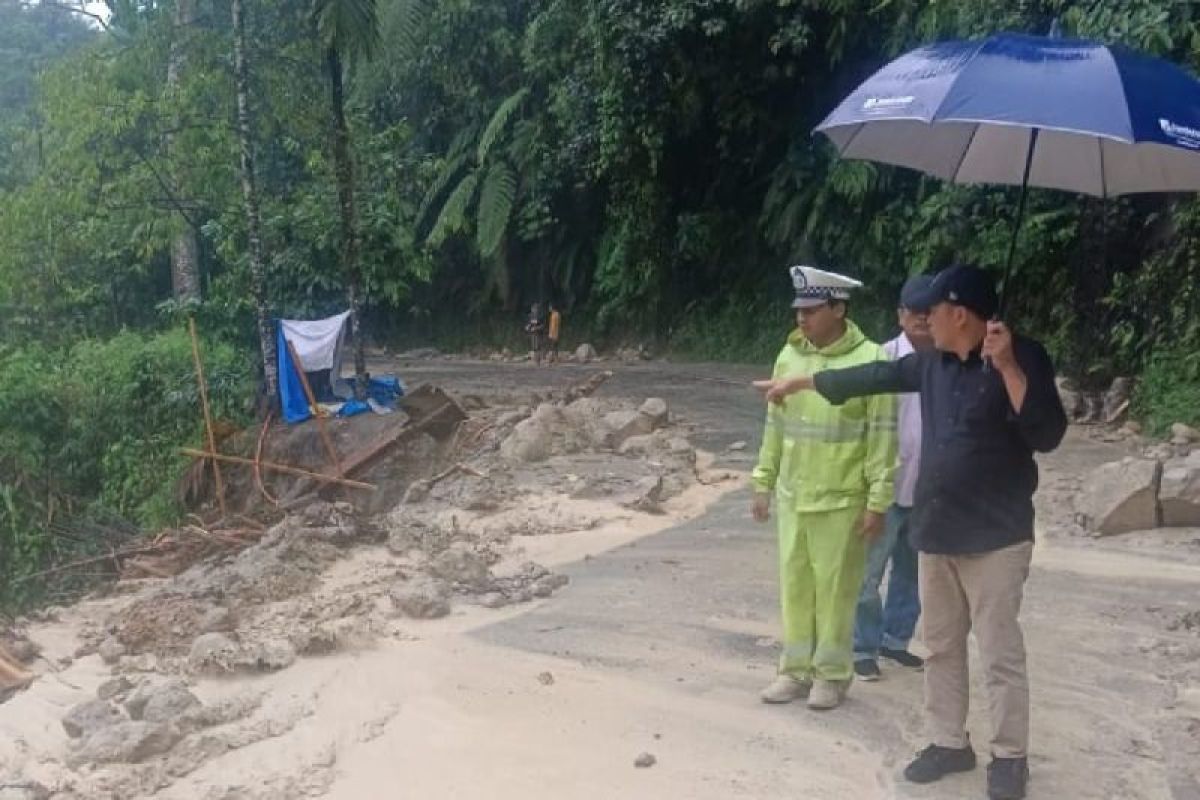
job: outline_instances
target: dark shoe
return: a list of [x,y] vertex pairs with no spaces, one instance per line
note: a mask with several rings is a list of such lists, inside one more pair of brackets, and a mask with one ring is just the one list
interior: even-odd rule
[[915,759],[905,768],[904,775],[907,780],[914,783],[923,784],[934,782],[952,773],[971,771],[976,767],[976,755],[970,746],[960,749],[947,748],[936,745],[930,745],[919,753]]
[[880,655],[905,667],[915,669],[921,669],[924,665],[923,659],[905,650],[900,650],[885,648],[881,648]]
[[875,660],[871,659],[862,659],[854,662],[854,669],[855,673],[860,680],[871,682],[878,681],[881,676],[881,672]]
[[993,758],[987,769],[988,777],[988,795],[991,800],[1020,800],[1026,796],[1026,786],[1029,776],[1027,758]]

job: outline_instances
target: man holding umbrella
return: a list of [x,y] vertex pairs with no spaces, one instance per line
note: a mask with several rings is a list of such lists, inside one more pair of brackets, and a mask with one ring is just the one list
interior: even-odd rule
[[1028,775],[1029,695],[1024,644],[1018,616],[1032,553],[1034,522],[1032,497],[1037,485],[1037,467],[1032,454],[1055,449],[1066,432],[1067,420],[1055,385],[1053,366],[1041,344],[1013,335],[1003,323],[991,321],[999,304],[990,276],[973,266],[954,266],[938,274],[917,303],[930,308],[929,321],[936,350],[913,353],[899,360],[755,383],[773,404],[796,392],[812,390],[835,406],[852,398],[884,393],[921,392],[922,452],[910,531],[919,553],[919,579],[925,643],[931,653],[925,664],[925,707],[933,740],[904,771],[910,782],[925,783],[975,767],[975,755],[965,730],[969,691],[967,637],[973,629],[986,676],[992,727],[988,788],[992,800],[1023,799]]

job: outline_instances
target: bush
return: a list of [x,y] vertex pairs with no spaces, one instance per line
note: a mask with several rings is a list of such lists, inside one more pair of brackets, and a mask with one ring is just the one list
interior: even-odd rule
[[1195,426],[1200,424],[1200,351],[1181,348],[1165,348],[1153,352],[1147,362],[1133,398],[1133,413],[1145,423],[1149,432],[1159,436],[1165,434],[1173,423],[1180,422]]
[[[33,345],[0,351],[0,603],[11,603],[29,594],[11,579],[39,570],[51,556],[76,547],[85,550],[96,542],[63,542],[51,536],[49,528],[59,521],[82,517],[130,520],[138,525],[156,526],[173,522],[180,514],[174,499],[174,483],[186,462],[177,447],[201,442],[202,425],[189,336],[178,330],[159,334],[122,333],[105,341],[86,340],[63,352]],[[229,345],[208,341],[202,347],[214,416],[240,424],[248,419],[254,394],[253,358]]]

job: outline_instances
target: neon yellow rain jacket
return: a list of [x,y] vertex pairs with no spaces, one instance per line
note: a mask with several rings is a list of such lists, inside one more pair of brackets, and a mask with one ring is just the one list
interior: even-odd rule
[[[815,392],[801,392],[787,397],[782,406],[770,404],[758,463],[751,476],[756,492],[776,492],[781,508],[800,513],[822,512],[863,506],[872,511],[884,513],[893,501],[893,481],[897,460],[896,411],[894,396],[888,395],[851,399],[842,406],[833,406]],[[776,378],[810,375],[822,370],[855,366],[888,358],[881,347],[868,339],[853,322],[847,322],[847,332],[837,341],[825,348],[817,348],[797,329],[791,335],[776,360],[772,377]]]

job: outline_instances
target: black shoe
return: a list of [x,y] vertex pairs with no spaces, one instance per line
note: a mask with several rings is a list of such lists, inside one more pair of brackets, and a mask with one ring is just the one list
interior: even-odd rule
[[881,672],[875,660],[871,659],[862,659],[854,662],[854,670],[857,676],[861,680],[871,682],[878,681],[881,676]]
[[921,669],[924,665],[923,659],[905,650],[900,650],[885,648],[881,648],[880,655],[905,667],[916,669]]
[[923,784],[934,782],[952,773],[971,771],[976,767],[976,755],[970,746],[960,749],[947,748],[936,745],[929,745],[905,768],[904,775],[907,780],[914,783]]
[[1020,800],[1026,796],[1026,786],[1029,776],[1027,758],[993,758],[987,769],[988,777],[988,795],[991,800]]

